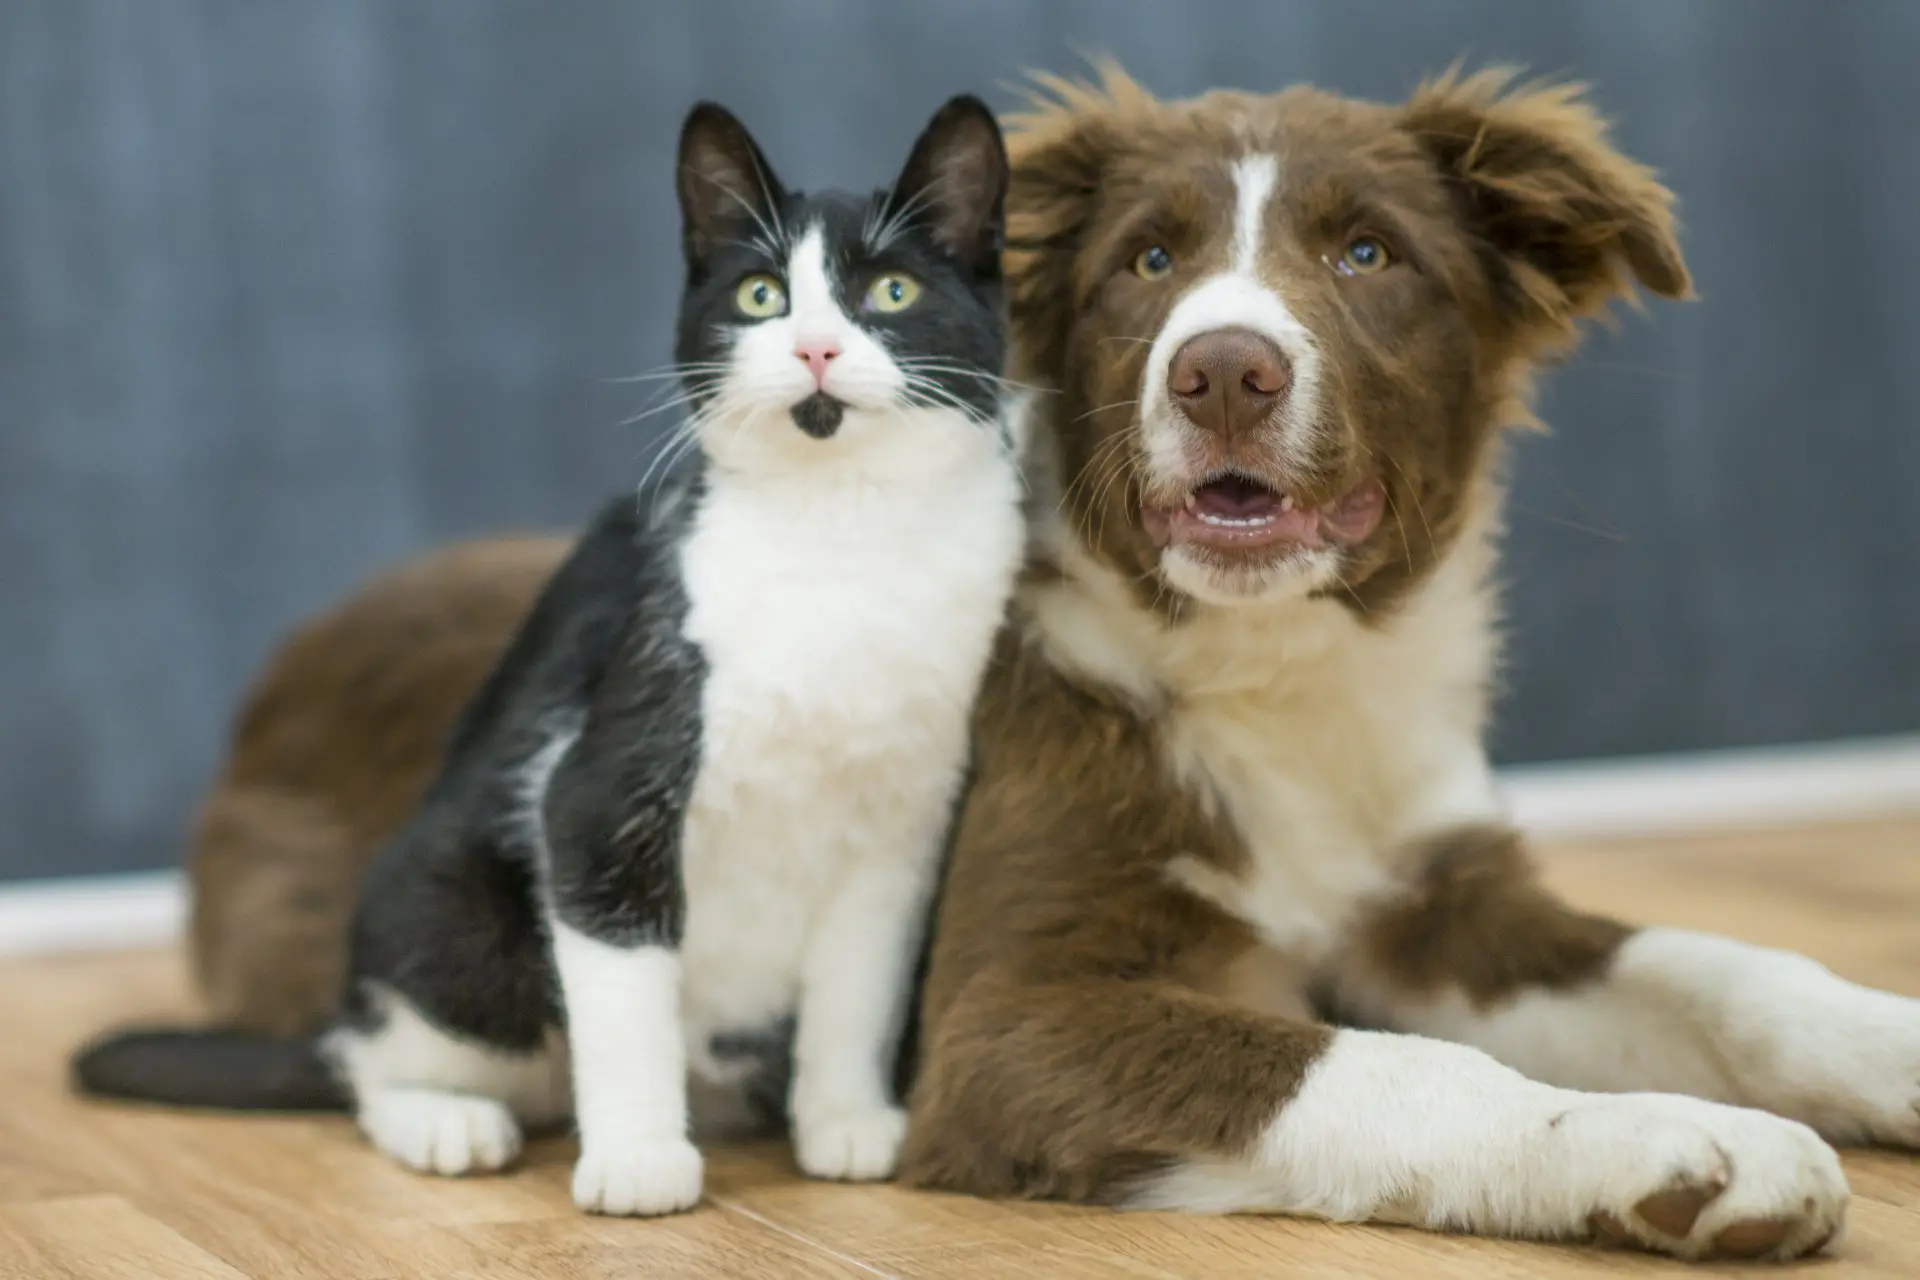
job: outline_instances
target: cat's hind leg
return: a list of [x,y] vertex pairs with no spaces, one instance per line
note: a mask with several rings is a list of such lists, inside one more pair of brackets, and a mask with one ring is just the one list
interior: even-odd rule
[[568,1113],[567,1063],[558,1037],[532,1050],[511,1050],[462,1038],[434,1024],[407,999],[388,988],[373,986],[363,989],[368,1015],[328,1035],[326,1050],[352,1088],[357,1123],[376,1147],[416,1170],[448,1176],[493,1172],[511,1163],[521,1150],[523,1127],[541,1128],[563,1119]]

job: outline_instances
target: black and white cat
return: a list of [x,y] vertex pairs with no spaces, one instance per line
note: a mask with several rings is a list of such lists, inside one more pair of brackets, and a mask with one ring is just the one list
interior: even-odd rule
[[905,1126],[891,1080],[944,838],[967,758],[969,711],[1024,548],[1012,400],[1003,400],[1002,208],[1008,170],[997,123],[979,100],[962,96],[936,113],[891,189],[864,199],[786,191],[742,125],[718,106],[697,106],[682,129],[678,182],[687,270],[677,349],[700,459],[680,485],[611,503],[586,533],[456,730],[445,768],[416,819],[369,872],[356,921],[347,1016],[317,1043],[270,1042],[219,1032],[132,1033],[82,1054],[77,1079],[95,1093],[245,1109],[350,1105],[372,1142],[414,1168],[450,1175],[500,1168],[518,1153],[523,1128],[574,1117],[582,1140],[573,1196],[586,1210],[649,1215],[688,1208],[700,1195],[703,1161],[689,1137],[689,1089],[710,1114],[751,1109],[777,1079],[802,1169],[816,1177],[887,1177]]

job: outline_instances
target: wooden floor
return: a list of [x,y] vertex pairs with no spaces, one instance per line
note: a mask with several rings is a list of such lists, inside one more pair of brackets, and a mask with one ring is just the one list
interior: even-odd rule
[[[149,953],[0,963],[0,1280],[360,1278],[827,1277],[1396,1277],[1628,1276],[1682,1269],[1637,1256],[1271,1219],[1128,1215],[1056,1206],[1012,1206],[896,1190],[803,1184],[780,1147],[713,1152],[705,1204],[692,1214],[664,1221],[609,1221],[577,1215],[567,1197],[569,1142],[538,1144],[513,1176],[450,1182],[413,1176],[370,1152],[344,1119],[203,1118],[81,1103],[63,1092],[63,1057],[74,1043],[111,1022],[189,1011],[177,956]],[[1807,952],[1853,978],[1920,996],[1920,821],[1557,850],[1548,856],[1551,879],[1581,902],[1645,921],[1702,927]],[[1863,1152],[1846,1158],[1856,1198],[1839,1256],[1793,1269],[1817,1277],[1920,1277],[1920,1158]]]

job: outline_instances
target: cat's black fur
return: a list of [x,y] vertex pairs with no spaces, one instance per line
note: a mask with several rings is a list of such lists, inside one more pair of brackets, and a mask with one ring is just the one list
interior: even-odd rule
[[[450,740],[446,763],[412,823],[381,853],[366,877],[356,918],[343,1025],[371,1029],[384,1015],[367,997],[369,980],[398,992],[448,1032],[505,1050],[533,1050],[565,1018],[543,920],[543,901],[572,928],[613,945],[678,942],[685,909],[678,864],[680,828],[700,758],[703,654],[683,633],[688,606],[677,551],[699,506],[705,477],[699,465],[650,502],[629,494],[607,503],[548,586],[505,656],[464,713]],[[862,316],[896,356],[931,358],[921,402],[965,407],[984,422],[994,417],[1004,327],[999,269],[1004,162],[985,217],[967,217],[965,201],[919,211],[904,207],[931,183],[978,176],[926,173],[928,139],[950,115],[993,121],[977,99],[956,99],[930,127],[895,187],[863,198],[786,191],[744,131],[717,106],[697,106],[684,127],[680,176],[687,268],[676,355],[685,364],[721,359],[739,280],[779,266],[765,238],[784,225],[820,224],[846,281],[896,269],[911,273],[931,297],[904,314]],[[351,1101],[323,1064],[319,1040],[279,1041],[220,1032],[124,1032],[75,1057],[76,1085],[94,1094],[230,1109],[337,1109]],[[771,1107],[784,1095],[791,1019],[714,1037],[715,1056],[756,1058],[763,1068],[748,1093]],[[530,761],[575,728],[580,736],[552,773],[544,801],[545,858],[525,791]],[[796,427],[817,438],[834,434],[842,407],[823,394],[794,408]],[[687,381],[696,411],[714,390],[698,376]],[[873,245],[871,231],[893,218],[898,232]],[[854,315],[861,300],[842,290],[840,305]],[[689,164],[688,148],[709,148],[701,164]]]

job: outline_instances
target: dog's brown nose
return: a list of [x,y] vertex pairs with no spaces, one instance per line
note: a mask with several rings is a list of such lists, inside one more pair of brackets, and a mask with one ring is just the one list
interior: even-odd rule
[[1201,333],[1178,348],[1169,367],[1168,385],[1171,396],[1195,425],[1228,438],[1258,428],[1283,404],[1291,385],[1291,365],[1278,346],[1264,336],[1244,328],[1228,328]]

